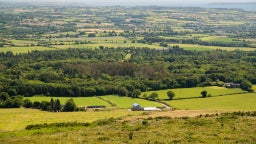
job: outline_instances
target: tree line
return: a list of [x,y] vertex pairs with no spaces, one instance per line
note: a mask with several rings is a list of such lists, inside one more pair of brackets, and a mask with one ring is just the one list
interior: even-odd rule
[[54,100],[52,97],[50,101],[40,101],[42,102],[36,101],[32,102],[31,100],[27,99],[23,99],[23,97],[21,96],[11,96],[7,93],[5,92],[1,92],[0,95],[0,108],[18,108],[22,106],[26,108],[28,108],[39,109],[43,111],[56,112],[70,112],[74,111],[79,110],[74,101],[72,98],[67,100],[63,106],[58,98]]

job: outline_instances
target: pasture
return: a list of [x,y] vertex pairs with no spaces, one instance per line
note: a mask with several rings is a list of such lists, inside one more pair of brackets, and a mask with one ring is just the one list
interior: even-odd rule
[[211,94],[211,96],[215,96],[226,95],[242,93],[246,93],[246,91],[244,91],[238,88],[231,89],[229,88],[215,86],[212,86],[208,87],[204,87],[186,88],[171,89],[155,91],[150,91],[142,93],[141,96],[142,96],[145,94],[149,95],[150,94],[153,92],[159,93],[158,94],[159,99],[163,100],[164,99],[168,99],[167,93],[168,91],[172,91],[176,94],[175,95],[174,99],[187,99],[192,98],[201,97],[201,91],[205,90],[209,93],[207,94]]
[[102,98],[107,100],[115,104],[116,104],[117,107],[122,108],[131,108],[134,103],[137,103],[144,107],[162,107],[162,104],[156,103],[158,102],[148,101],[143,99],[133,98],[128,97],[112,96],[103,96]]
[[27,125],[34,124],[48,123],[65,122],[91,122],[102,119],[125,117],[126,116],[139,115],[143,112],[137,112],[129,111],[126,109],[115,109],[103,111],[91,112],[58,112],[58,113],[42,111],[36,109],[14,108],[12,109],[0,109],[0,132],[11,131],[24,130]]
[[158,49],[162,49],[162,47],[161,46],[152,44],[152,45],[139,43],[135,43],[127,42],[128,43],[121,42],[113,43],[101,42],[103,43],[98,42],[100,43],[86,44],[78,44],[62,45],[54,45],[52,46],[59,49],[76,48],[99,48],[99,46],[102,46],[110,48],[116,48],[120,47],[125,48],[133,47],[138,48],[147,48]]
[[[116,106],[114,107],[123,108],[131,108],[132,106],[132,104],[137,103],[145,107],[150,107],[148,106],[155,107],[161,107],[162,105],[156,102],[149,101],[142,99],[126,97],[114,96],[114,95],[112,96],[101,96],[100,98],[96,97],[73,97],[73,99],[76,105],[79,106],[97,106],[102,105],[107,107],[111,107],[111,104],[107,101],[109,101]],[[55,99],[59,99],[61,102],[61,104],[65,104],[65,102],[66,100],[72,98],[70,97],[45,97],[35,96],[33,97],[26,97],[23,99],[28,99],[32,101],[32,102],[37,101],[41,102],[42,101],[50,101],[51,98]]]
[[236,111],[245,110],[256,110],[256,104],[255,106],[256,98],[256,93],[247,93],[243,94],[239,94],[220,96],[203,98],[199,98],[172,100],[165,100],[164,102],[168,104],[177,109],[183,109],[204,110],[210,109],[219,110],[238,110]]
[[14,39],[9,41],[10,42],[16,46],[24,46],[31,45],[35,45],[38,43],[36,41],[26,40],[17,40]]
[[185,49],[186,50],[191,50],[202,51],[215,50],[219,49],[221,50],[232,51],[236,50],[249,51],[255,51],[256,49],[256,48],[240,47],[229,47],[213,46],[205,46],[193,44],[169,44],[169,46],[177,46],[177,45],[181,48]]
[[37,50],[38,51],[54,50],[57,50],[54,48],[52,48],[40,46],[25,46],[19,47],[11,46],[9,47],[4,47],[0,48],[0,52],[5,52],[10,51],[14,53],[14,54],[25,53],[26,53]]
[[[227,37],[213,36],[210,36],[206,37],[200,38],[200,40],[210,42],[215,42],[226,43],[230,43],[234,42],[234,39]],[[236,40],[235,42],[237,42]]]

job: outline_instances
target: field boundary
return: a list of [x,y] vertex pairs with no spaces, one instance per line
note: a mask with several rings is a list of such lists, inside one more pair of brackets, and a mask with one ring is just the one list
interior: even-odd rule
[[117,105],[114,103],[110,101],[105,99],[102,97],[97,97],[97,98],[110,104],[112,107],[116,107]]

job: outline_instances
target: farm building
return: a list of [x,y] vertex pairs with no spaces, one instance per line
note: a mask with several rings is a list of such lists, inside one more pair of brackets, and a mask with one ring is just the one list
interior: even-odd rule
[[161,110],[161,109],[154,107],[147,107],[143,108],[143,107],[136,103],[134,103],[132,107],[132,110],[135,111],[156,111]]
[[224,83],[224,85],[223,86],[227,88],[240,88],[240,84],[228,83]]
[[140,111],[144,110],[144,108],[138,104],[136,103],[135,102],[132,106],[132,109],[130,110],[136,111]]
[[157,111],[161,110],[161,109],[154,107],[146,107],[145,106],[144,111]]

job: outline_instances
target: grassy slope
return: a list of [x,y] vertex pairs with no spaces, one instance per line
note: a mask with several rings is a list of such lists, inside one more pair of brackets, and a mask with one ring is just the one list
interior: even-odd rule
[[161,107],[162,105],[158,103],[154,102],[141,99],[127,97],[111,96],[103,96],[105,97],[101,97],[103,98],[110,101],[115,104],[118,106],[116,107],[123,108],[131,108],[132,106],[132,104],[137,103],[144,107]]
[[[156,102],[149,101],[141,99],[127,97],[111,96],[103,96],[102,98],[116,104],[117,107],[122,108],[131,108],[133,103],[137,103],[145,107],[153,106],[158,107],[158,106],[161,107],[162,105]],[[78,98],[73,98],[74,101],[77,106],[88,106],[103,105],[109,107],[110,105],[109,103],[96,97],[76,97]],[[27,97],[23,99],[29,99],[32,101],[38,101],[40,102],[44,100],[45,101],[50,101],[51,98],[55,99],[59,99],[61,102],[61,104],[64,104],[67,99],[69,99],[69,97],[39,97],[35,96],[37,97]]]
[[20,130],[24,129],[27,125],[32,124],[48,123],[63,122],[92,122],[96,120],[110,118],[112,117],[115,118],[121,117],[129,115],[138,115],[142,113],[143,112],[135,112],[129,111],[126,109],[120,109],[108,111],[88,112],[63,112],[55,113],[42,111],[34,109],[14,108],[16,109],[0,109],[0,134],[1,136],[1,131],[9,131]]
[[256,104],[255,106],[256,98],[256,93],[248,93],[244,94],[238,94],[225,96],[221,96],[204,98],[183,99],[180,100],[164,101],[165,102],[174,107],[180,109],[207,109],[226,110],[256,110]]
[[6,133],[0,137],[0,141],[4,144],[21,143],[38,143],[42,142],[49,143],[88,143],[93,144],[100,143],[104,144],[115,143],[126,143],[130,144],[135,143],[203,143],[254,143],[256,130],[253,126],[256,124],[255,117],[224,115],[226,116],[219,116],[204,117],[188,118],[159,118],[144,120],[144,123],[142,120],[124,121],[126,122],[118,121],[111,122],[105,125],[86,127],[53,128],[15,132]]
[[162,99],[168,99],[167,92],[169,91],[173,91],[175,94],[175,98],[173,99],[188,98],[201,97],[201,91],[205,90],[210,94],[213,96],[223,95],[232,94],[240,93],[244,93],[247,92],[240,89],[230,89],[222,87],[212,86],[210,87],[204,87],[186,88],[172,89],[156,91],[151,91],[143,93],[142,92],[141,97],[144,93],[145,94],[149,95],[150,93],[154,92],[158,93],[159,98]]

